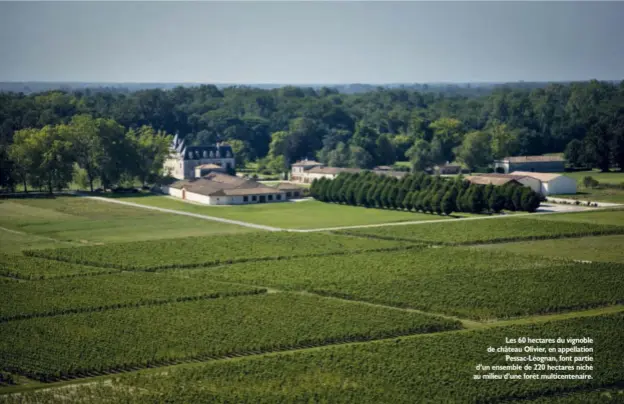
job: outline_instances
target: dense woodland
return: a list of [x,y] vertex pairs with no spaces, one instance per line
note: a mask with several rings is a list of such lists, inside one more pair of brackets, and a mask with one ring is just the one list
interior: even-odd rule
[[[177,132],[190,144],[210,144],[220,139],[232,144],[240,166],[255,160],[260,171],[284,172],[294,161],[305,157],[318,159],[331,166],[368,168],[409,160],[415,172],[439,163],[457,161],[473,170],[487,166],[493,159],[506,156],[565,152],[571,166],[606,169],[624,168],[624,83],[592,82],[552,84],[541,87],[518,85],[440,92],[399,88],[380,88],[365,93],[345,94],[334,88],[307,88],[288,86],[277,89],[259,89],[244,87],[219,88],[215,86],[179,87],[169,90],[154,89],[131,92],[98,90],[56,91],[32,94],[0,93],[0,185],[6,188],[24,182],[36,185],[44,179],[48,186],[62,187],[76,171],[76,166],[105,183],[113,184],[132,176],[148,183],[156,174],[161,140]],[[96,126],[91,132],[91,149],[106,146],[105,156],[93,157],[95,167],[80,159],[75,137],[67,135],[67,126],[80,126],[72,121],[77,115]],[[45,149],[46,157],[33,162],[13,144],[30,146],[31,157]],[[138,169],[133,161],[139,153],[151,168]],[[151,135],[159,138],[141,151],[138,145],[142,132],[144,144]],[[59,165],[65,167],[56,174],[50,174],[50,169],[57,170]]]

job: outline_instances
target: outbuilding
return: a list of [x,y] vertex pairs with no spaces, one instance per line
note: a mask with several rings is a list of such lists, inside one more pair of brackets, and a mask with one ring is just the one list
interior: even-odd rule
[[564,175],[551,173],[541,173],[531,172],[515,171],[510,174],[515,175],[524,176],[534,178],[540,182],[540,192],[542,195],[565,194],[576,194],[577,190],[577,182],[572,178]]

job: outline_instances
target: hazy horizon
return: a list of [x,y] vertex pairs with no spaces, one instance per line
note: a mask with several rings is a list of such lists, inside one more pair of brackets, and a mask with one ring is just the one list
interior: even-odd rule
[[621,80],[624,72],[624,49],[619,42],[624,35],[624,3],[615,2],[38,2],[0,2],[0,82],[44,82],[116,84],[140,83],[296,85],[401,84],[471,84],[603,80]]

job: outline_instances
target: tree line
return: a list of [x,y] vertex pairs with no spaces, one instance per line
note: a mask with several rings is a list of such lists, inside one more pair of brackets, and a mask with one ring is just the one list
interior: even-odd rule
[[347,94],[326,87],[318,89],[290,86],[274,89],[239,87],[218,88],[212,85],[120,92],[102,90],[54,91],[30,94],[0,92],[0,186],[5,186],[11,164],[7,151],[17,131],[67,124],[77,115],[115,121],[127,131],[149,126],[156,132],[179,133],[188,145],[213,144],[220,138],[231,145],[240,167],[251,161],[257,162],[260,170],[284,173],[294,161],[304,158],[317,159],[330,166],[367,168],[410,160],[415,171],[437,164],[457,161],[472,169],[480,168],[497,158],[516,155],[533,155],[562,152],[569,146],[570,163],[575,166],[609,168],[624,167],[624,83],[590,81],[565,84],[549,84],[542,87],[503,86],[490,89],[466,89],[460,93],[444,93],[401,88],[380,88],[363,93]]
[[422,173],[409,174],[399,179],[393,176],[381,175],[366,171],[361,173],[341,173],[334,179],[323,178],[314,180],[310,189],[311,196],[320,201],[373,208],[393,209],[449,215],[454,212],[478,213],[498,213],[503,210],[535,212],[540,205],[541,196],[529,188],[515,183],[509,183],[502,186],[472,184],[460,176],[453,180],[438,176],[432,176]]
[[93,191],[95,181],[105,188],[110,188],[121,183],[139,181],[144,185],[155,182],[163,173],[162,168],[169,151],[171,136],[147,126],[128,130],[111,119],[99,118],[95,119],[86,115],[76,115],[67,124],[47,125],[40,129],[32,128],[19,130],[14,133],[12,144],[8,148],[7,153],[11,166],[8,173],[12,176],[7,180],[10,189],[18,182],[27,193],[30,186],[36,188],[45,188],[51,193],[55,190],[62,190],[73,182]]

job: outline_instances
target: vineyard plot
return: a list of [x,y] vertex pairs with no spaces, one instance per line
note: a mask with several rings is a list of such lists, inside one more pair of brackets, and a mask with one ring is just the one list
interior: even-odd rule
[[97,267],[81,265],[34,257],[29,257],[18,255],[0,254],[0,275],[24,279],[41,279],[85,275],[108,272],[116,272],[119,270],[111,269],[106,269]]
[[[405,337],[376,342],[239,360],[214,362],[186,368],[173,368],[161,373],[122,375],[114,379],[114,383],[77,386],[67,393],[75,401],[88,401],[93,397],[105,397],[112,402],[152,403],[157,402],[263,403],[324,402],[339,403],[412,404],[416,402],[441,403],[494,403],[528,399],[541,396],[550,398],[535,402],[550,403],[553,396],[583,389],[587,391],[621,382],[624,377],[624,342],[620,332],[624,326],[624,314],[618,314],[474,331]],[[507,365],[502,354],[491,354],[486,352],[488,346],[499,347],[510,336],[524,336],[544,338],[573,337],[588,337],[593,339],[595,369],[591,372],[593,380],[473,380],[476,364]],[[53,392],[26,393],[13,402],[44,402]],[[577,397],[585,398],[589,396],[580,392]]]
[[563,237],[577,237],[593,235],[624,234],[624,226],[599,225],[586,223],[560,222],[522,218],[497,218],[481,220],[456,220],[447,222],[411,225],[389,226],[346,230],[335,232],[341,234],[347,234],[365,237],[375,237],[385,239],[405,240],[449,245],[485,243],[521,240],[558,238]]
[[245,263],[204,271],[196,271],[193,276],[313,292],[332,296],[453,315],[480,320],[528,315],[615,304],[624,301],[624,265],[605,263],[579,263],[484,250],[452,247],[363,254],[339,258],[325,257],[309,259],[298,259],[266,265],[262,263]]
[[33,282],[16,282],[0,284],[0,321],[21,318],[27,318],[45,315],[64,314],[92,310],[117,308],[132,305],[143,305],[167,302],[246,294],[261,293],[265,290],[260,288],[227,284],[206,280],[199,282],[188,277],[172,276],[164,273],[127,272],[119,274],[46,280]]
[[322,234],[299,234],[284,232],[258,232],[235,236],[207,237],[194,237],[144,242],[123,243],[98,246],[26,251],[27,255],[96,266],[129,270],[186,267],[243,261],[286,258],[286,257],[329,254],[346,254],[355,251],[397,248],[407,243],[373,240],[345,236]]
[[229,355],[281,350],[296,347],[328,344],[346,341],[358,341],[400,335],[431,332],[461,327],[458,322],[397,310],[296,294],[278,293],[260,295],[197,301],[156,306],[20,320],[0,324],[0,361],[5,370],[12,371],[42,380],[51,380],[66,376],[81,376],[96,372],[118,371],[169,363],[194,358],[206,359]]

